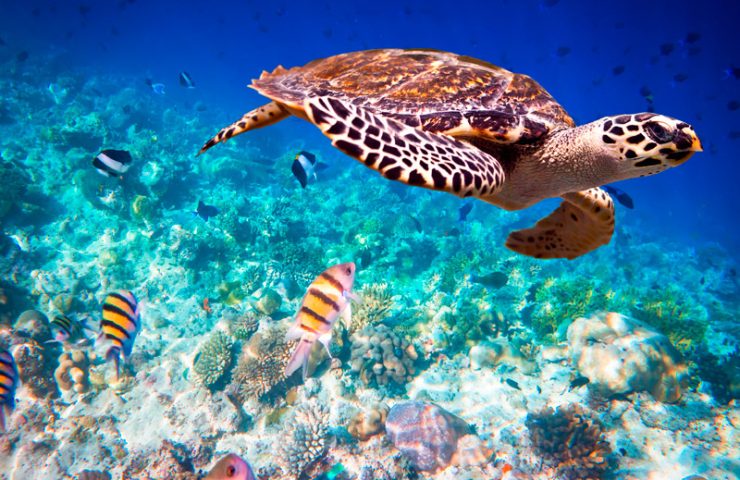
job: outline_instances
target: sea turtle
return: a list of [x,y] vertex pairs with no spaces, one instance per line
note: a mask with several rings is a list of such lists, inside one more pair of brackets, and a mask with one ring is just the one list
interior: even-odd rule
[[520,210],[546,198],[562,197],[561,206],[530,228],[511,232],[505,245],[516,252],[538,258],[575,258],[609,242],[614,229],[614,205],[608,193],[597,187],[611,182],[653,174],[683,163],[694,153],[703,149],[691,125],[654,112],[608,116],[578,127],[564,109],[534,79],[470,57],[432,50],[379,49],[342,54],[311,62],[304,66],[286,69],[281,66],[253,81],[251,87],[273,101],[249,112],[205,143],[200,153],[243,132],[269,125],[292,115],[311,121],[343,152],[390,179],[463,197],[473,196],[508,210]]

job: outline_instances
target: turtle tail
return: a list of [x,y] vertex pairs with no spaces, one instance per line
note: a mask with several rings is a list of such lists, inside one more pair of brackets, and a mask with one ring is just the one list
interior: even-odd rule
[[219,131],[216,135],[206,142],[197,155],[202,154],[215,145],[247,131],[271,125],[288,117],[290,114],[287,109],[280,104],[274,101],[250,111],[237,121]]

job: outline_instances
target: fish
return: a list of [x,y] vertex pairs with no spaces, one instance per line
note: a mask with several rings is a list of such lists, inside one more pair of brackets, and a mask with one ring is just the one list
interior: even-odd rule
[[20,63],[22,63],[26,61],[29,57],[29,53],[25,50],[20,52],[16,55],[16,60]]
[[571,53],[571,48],[567,46],[560,46],[556,51],[556,55],[561,58],[566,56]]
[[423,229],[421,222],[414,216],[408,213],[406,213],[406,217],[407,215],[411,220],[417,232],[420,233],[424,230]]
[[122,352],[125,362],[130,355],[137,335],[141,328],[140,311],[141,306],[134,294],[126,289],[107,294],[103,304],[100,339],[111,344],[105,355],[106,360],[113,360],[116,368],[116,380],[120,374],[120,356]]
[[687,80],[689,76],[683,73],[679,73],[674,75],[673,79],[677,82],[681,83]]
[[10,351],[0,348],[0,432],[5,432],[5,420],[13,411],[15,407],[15,392],[19,382],[19,373],[14,358]]
[[613,75],[617,76],[622,74],[625,70],[625,66],[623,65],[617,65],[619,66],[615,66],[612,70]]
[[632,198],[625,192],[615,187],[609,185],[605,185],[601,187],[611,195],[615,197],[618,202],[627,208],[634,209],[634,203]]
[[670,55],[674,50],[676,46],[672,43],[665,43],[660,46],[660,51],[661,55],[666,56]]
[[701,38],[701,34],[697,32],[688,32],[684,38],[684,42],[688,44],[692,44],[698,42]]
[[305,151],[300,151],[295,157],[291,167],[292,172],[303,188],[305,189],[310,179],[317,180],[316,169],[317,161],[315,155]]
[[230,453],[220,459],[202,480],[257,480],[255,475],[251,467],[246,461],[236,454]]
[[739,102],[736,100],[732,100],[728,102],[727,105],[728,110],[733,111],[740,109],[740,102]]
[[519,385],[515,380],[507,378],[505,381],[508,385],[515,389],[520,390],[522,390],[521,389]]
[[458,222],[462,222],[466,220],[468,215],[472,210],[474,205],[472,199],[462,203],[458,210]]
[[188,72],[184,71],[182,71],[179,75],[179,81],[180,85],[184,87],[189,89],[193,89],[195,88],[195,84],[192,78]]
[[358,297],[352,293],[356,270],[354,262],[349,262],[332,266],[320,274],[309,286],[296,315],[295,321],[286,334],[286,341],[300,340],[286,367],[285,376],[289,376],[302,366],[304,381],[306,377],[311,348],[317,340],[324,346],[330,358],[329,346],[332,335],[332,329],[337,320],[341,316],[347,326],[351,320],[351,306],[349,299],[359,302]]
[[50,328],[53,336],[52,340],[47,341],[47,343],[57,342],[62,343],[70,341],[78,343],[83,343],[89,339],[85,333],[85,330],[92,330],[85,321],[77,321],[72,319],[65,315],[57,315],[50,323]]
[[571,381],[569,385],[568,391],[579,388],[590,383],[590,382],[589,378],[582,376],[578,376]]
[[147,85],[151,88],[154,93],[158,95],[165,95],[165,85],[161,83],[153,83],[153,81],[152,80],[147,78],[145,81]]
[[205,204],[202,200],[199,200],[196,210],[194,214],[201,217],[207,222],[209,218],[214,217],[219,214],[220,211],[217,207]]
[[726,79],[732,78],[736,79],[740,79],[740,67],[738,67],[730,66],[723,71],[725,80]]
[[508,276],[505,272],[495,271],[481,276],[471,275],[470,282],[477,283],[488,287],[495,288],[500,288],[506,285],[508,281]]
[[101,175],[108,177],[115,177],[122,178],[122,176],[130,167],[132,163],[132,158],[129,152],[125,150],[106,149],[102,151],[93,159],[92,164]]

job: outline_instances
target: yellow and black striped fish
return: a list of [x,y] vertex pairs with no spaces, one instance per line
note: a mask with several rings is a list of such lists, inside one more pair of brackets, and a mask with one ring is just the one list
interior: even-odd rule
[[15,361],[11,353],[7,350],[0,348],[0,432],[5,432],[5,420],[6,416],[11,414],[15,406],[15,391],[17,387],[19,378],[18,371]]
[[57,315],[50,323],[53,339],[48,342],[67,342],[67,341],[80,343],[89,340],[84,331],[90,329],[84,321],[77,321],[72,319],[65,315]]
[[310,351],[313,345],[317,340],[323,344],[329,354],[329,345],[332,334],[332,328],[341,313],[348,323],[351,316],[350,298],[358,300],[351,292],[353,286],[356,268],[354,263],[350,262],[333,266],[321,273],[310,285],[302,301],[300,309],[296,315],[295,322],[286,335],[286,340],[290,341],[301,339],[286,367],[286,376],[292,375],[302,364],[304,380],[306,376]]
[[106,353],[106,360],[113,360],[116,366],[116,378],[118,378],[120,356],[123,352],[124,362],[130,356],[136,336],[140,329],[140,305],[133,293],[125,290],[109,293],[106,297],[102,307],[101,336],[111,345]]

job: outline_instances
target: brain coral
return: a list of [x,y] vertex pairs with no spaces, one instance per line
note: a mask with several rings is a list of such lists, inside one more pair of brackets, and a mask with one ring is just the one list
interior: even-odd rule
[[355,333],[351,337],[352,349],[350,363],[352,371],[359,374],[361,380],[366,384],[388,385],[389,384],[404,385],[411,379],[415,372],[414,363],[418,355],[413,345],[384,325],[370,325]]
[[682,390],[688,379],[687,369],[680,354],[671,344],[667,337],[653,330],[640,322],[620,314],[601,312],[589,318],[578,318],[568,328],[567,335],[572,363],[577,367],[581,375],[590,379],[589,389],[594,392],[605,396],[638,391],[649,391],[658,401],[669,402],[677,402],[681,398]]

